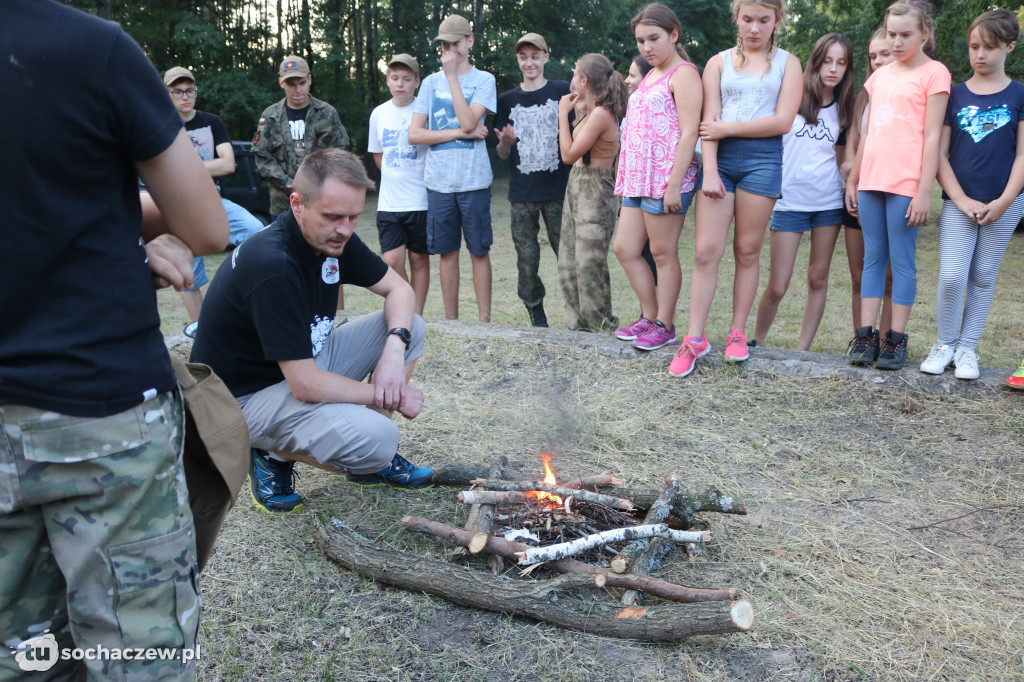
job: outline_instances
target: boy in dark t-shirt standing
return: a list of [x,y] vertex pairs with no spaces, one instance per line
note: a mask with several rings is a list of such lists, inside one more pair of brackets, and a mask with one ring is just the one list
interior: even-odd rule
[[508,197],[511,204],[511,231],[517,254],[518,278],[518,294],[526,308],[533,326],[548,327],[543,305],[545,290],[539,276],[540,249],[538,238],[541,214],[544,219],[549,242],[557,257],[561,223],[561,215],[569,168],[560,158],[558,143],[558,104],[561,97],[569,92],[569,82],[547,80],[544,75],[544,66],[550,56],[546,42],[538,33],[527,33],[516,42],[515,51],[524,80],[521,85],[500,95],[493,124],[498,139],[497,152],[502,159],[509,159],[511,172]]
[[[223,122],[217,115],[195,109],[199,90],[191,70],[178,66],[170,69],[164,73],[164,82],[195,149],[220,192],[220,186],[216,178],[234,173],[235,165],[233,147]],[[185,327],[185,334],[194,338],[196,325],[203,301],[201,287],[208,283],[204,256],[194,258],[193,267],[194,282],[192,287],[182,290],[181,295],[191,322]],[[222,201],[230,226],[230,244],[237,246],[262,228],[262,223],[242,207],[222,197]]]

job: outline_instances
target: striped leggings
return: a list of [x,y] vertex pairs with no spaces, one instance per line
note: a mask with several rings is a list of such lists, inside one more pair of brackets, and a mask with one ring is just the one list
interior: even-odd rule
[[944,202],[940,223],[940,269],[937,297],[938,344],[974,350],[977,346],[990,308],[999,267],[1010,239],[1024,212],[1024,194],[1020,194],[998,221],[981,228],[948,200]]

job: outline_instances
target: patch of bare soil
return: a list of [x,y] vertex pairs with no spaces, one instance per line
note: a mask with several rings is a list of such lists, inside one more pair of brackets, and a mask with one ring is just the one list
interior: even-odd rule
[[[680,381],[666,374],[663,360],[613,359],[588,350],[446,334],[432,327],[427,354],[417,365],[417,381],[429,398],[422,416],[402,424],[401,454],[426,465],[486,464],[504,453],[533,477],[540,472],[539,452],[548,451],[563,478],[612,471],[638,487],[659,489],[666,474],[677,473],[691,491],[713,486],[746,502],[749,516],[703,515],[713,535],[706,561],[693,563],[680,551],[672,552],[657,576],[695,586],[736,587],[755,607],[751,632],[693,639],[681,644],[645,644],[573,632],[519,618],[482,612],[378,584],[338,568],[314,547],[310,530],[312,513],[338,516],[375,543],[443,558],[452,547],[399,530],[401,516],[415,514],[462,525],[466,515],[451,488],[416,493],[350,486],[337,476],[303,467],[297,485],[309,511],[279,519],[256,510],[244,489],[203,578],[200,680],[535,680],[539,679],[824,680],[1019,679],[1024,675],[1024,636],[1018,623],[1024,588],[1024,503],[1021,449],[1024,401],[1010,393],[984,397],[930,396],[905,387],[716,367]],[[613,605],[618,591],[583,590],[572,598]]]

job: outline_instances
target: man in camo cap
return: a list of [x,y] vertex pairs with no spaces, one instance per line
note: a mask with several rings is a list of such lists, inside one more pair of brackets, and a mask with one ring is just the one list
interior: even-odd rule
[[349,142],[347,131],[340,121],[337,111],[329,104],[309,95],[312,79],[308,64],[302,57],[286,56],[280,65],[278,82],[287,95],[283,99],[267,108],[261,115],[253,142],[253,150],[258,170],[270,185],[270,213],[273,218],[287,210],[296,172],[303,159],[313,151],[331,147],[345,148]]

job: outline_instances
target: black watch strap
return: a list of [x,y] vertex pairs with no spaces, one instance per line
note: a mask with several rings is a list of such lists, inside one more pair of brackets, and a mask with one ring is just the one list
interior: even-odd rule
[[394,335],[399,337],[408,349],[412,339],[411,333],[408,329],[400,327],[389,329],[387,335]]

